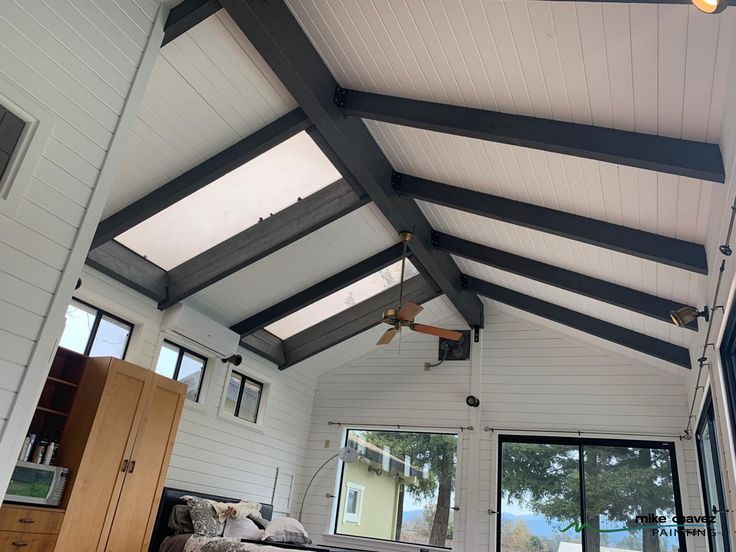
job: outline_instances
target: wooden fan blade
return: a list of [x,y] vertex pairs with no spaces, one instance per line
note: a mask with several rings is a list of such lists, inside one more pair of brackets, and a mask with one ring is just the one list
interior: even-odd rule
[[416,316],[423,310],[423,307],[412,302],[408,302],[401,307],[398,313],[398,318],[402,320],[406,320],[413,321]]
[[381,337],[378,341],[376,345],[386,345],[390,343],[399,331],[397,328],[389,328]]
[[409,327],[415,331],[426,334],[440,337],[454,341],[459,341],[462,337],[462,333],[460,332],[437,327],[421,324],[413,324]]

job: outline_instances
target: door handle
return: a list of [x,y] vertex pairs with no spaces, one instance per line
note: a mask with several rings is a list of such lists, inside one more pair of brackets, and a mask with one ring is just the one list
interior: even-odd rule
[[129,469],[128,472],[132,474],[134,471],[136,463],[136,461],[131,461],[129,465]]
[[123,472],[126,472],[128,469],[129,462],[126,458],[122,463],[121,470],[119,471]]

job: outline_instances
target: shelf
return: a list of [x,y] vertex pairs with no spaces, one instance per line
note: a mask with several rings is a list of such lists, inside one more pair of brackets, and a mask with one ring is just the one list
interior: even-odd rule
[[78,384],[74,382],[67,380],[51,376],[48,376],[47,379],[49,381],[68,386],[76,388],[78,387]]
[[68,413],[57,410],[52,409],[40,406],[37,406],[36,410],[47,413],[59,416],[63,416],[64,417],[68,416]]

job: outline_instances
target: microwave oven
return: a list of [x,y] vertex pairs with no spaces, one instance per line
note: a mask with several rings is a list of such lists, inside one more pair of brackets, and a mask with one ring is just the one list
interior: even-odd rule
[[12,502],[51,506],[56,506],[60,505],[69,473],[67,468],[45,465],[22,461],[17,461],[4,500]]

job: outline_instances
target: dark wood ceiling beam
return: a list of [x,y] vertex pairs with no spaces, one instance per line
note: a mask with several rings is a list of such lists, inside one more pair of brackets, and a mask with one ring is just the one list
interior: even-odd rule
[[248,335],[317,301],[385,268],[401,259],[403,252],[403,244],[397,244],[378,253],[280,302],[232,326],[231,330],[244,336]]
[[242,337],[240,343],[244,348],[272,362],[280,367],[285,365],[286,361],[283,341],[273,334],[264,329],[260,329],[248,335]]
[[702,245],[626,227],[544,207],[521,202],[403,174],[395,174],[394,179],[395,190],[400,194],[470,213],[548,233],[701,274],[708,274],[705,249]]
[[342,89],[336,92],[335,101],[344,115],[484,140],[574,156],[721,183],[725,182],[725,173],[719,145],[714,144],[546,119],[504,113]]
[[160,303],[159,308],[164,309],[184,299],[247,266],[369,203],[368,197],[358,197],[346,182],[341,179],[292,205],[170,270],[168,274],[168,299]]
[[[620,307],[671,324],[670,313],[686,305],[589,276],[486,246],[436,231],[433,235],[433,243],[436,247],[449,253],[552,286]],[[686,326],[690,330],[698,331],[697,322],[693,321]]]
[[622,346],[688,369],[692,367],[688,348],[675,345],[659,339],[633,331],[557,305],[472,277],[467,276],[468,289],[490,299],[589,334]]
[[[357,304],[336,315],[314,325],[284,340],[285,363],[279,369],[285,369],[309,358],[381,323],[382,315],[387,309],[395,308],[399,292],[397,284],[371,298]],[[424,303],[442,294],[441,290],[433,284],[424,279],[420,274],[405,281],[404,296],[407,300],[420,304]]]
[[164,27],[164,37],[161,45],[162,47],[189,30],[221,9],[220,3],[216,0],[184,0],[179,4],[171,9]]
[[167,274],[165,270],[119,243],[115,241],[110,241],[90,252],[85,262],[89,266],[111,277],[121,283],[159,302],[167,300]]
[[203,162],[102,221],[98,226],[92,244],[93,249],[110,240],[209,184],[300,132],[312,126],[302,110],[297,108],[263,128]]
[[301,107],[346,169],[357,181],[397,231],[408,230],[414,231],[416,237],[411,246],[415,255],[468,323],[472,325],[483,326],[482,303],[476,295],[465,293],[460,284],[460,271],[447,253],[436,250],[429,245],[431,227],[417,205],[409,198],[397,197],[391,188],[392,167],[361,120],[345,117],[333,101],[337,82],[283,0],[221,0],[222,5]]

